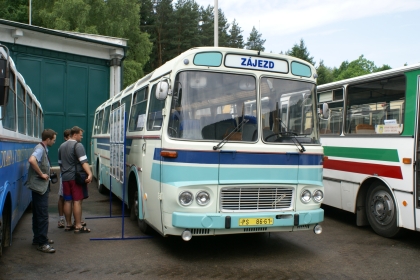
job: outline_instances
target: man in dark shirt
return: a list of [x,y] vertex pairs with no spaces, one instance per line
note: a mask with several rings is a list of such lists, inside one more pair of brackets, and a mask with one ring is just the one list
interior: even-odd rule
[[[85,180],[85,184],[89,184],[92,179],[92,175],[84,147],[80,142],[83,137],[83,130],[79,127],[76,126],[71,129],[70,135],[70,139],[62,144],[59,149],[59,156],[58,160],[61,168],[63,188],[64,206],[64,211],[66,222],[66,226],[65,231],[69,231],[74,230],[74,233],[89,233],[90,229],[83,225],[81,220],[82,214],[82,203],[83,199],[87,198],[86,185],[80,185],[75,182],[76,172],[84,172],[87,176]],[[75,220],[74,226],[71,222],[72,212]]]

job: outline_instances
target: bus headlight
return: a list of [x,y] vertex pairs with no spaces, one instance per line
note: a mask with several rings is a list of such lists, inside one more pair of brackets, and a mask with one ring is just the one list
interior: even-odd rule
[[210,201],[210,196],[208,192],[204,191],[200,191],[196,196],[196,200],[198,204],[202,206],[207,205]]
[[181,192],[179,196],[179,200],[180,204],[184,206],[188,206],[192,204],[193,200],[193,194],[189,191],[183,191],[185,192]]
[[301,198],[300,198],[302,202],[306,204],[310,202],[311,198],[311,192],[308,190],[303,190],[301,194]]
[[315,190],[313,194],[313,198],[315,202],[320,203],[323,199],[323,192],[320,190]]

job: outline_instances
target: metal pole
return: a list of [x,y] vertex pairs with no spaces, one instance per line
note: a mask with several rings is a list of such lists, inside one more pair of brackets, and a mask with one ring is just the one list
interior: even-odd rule
[[214,46],[217,47],[218,47],[218,0],[214,0]]
[[31,25],[31,4],[32,0],[29,0],[29,25]]

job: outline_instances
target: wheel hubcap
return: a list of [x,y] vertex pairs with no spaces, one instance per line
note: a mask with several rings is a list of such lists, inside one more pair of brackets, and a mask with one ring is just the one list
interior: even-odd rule
[[383,225],[386,225],[390,223],[393,218],[394,214],[394,209],[392,201],[392,197],[391,199],[386,192],[377,192],[373,197],[371,201],[370,207],[371,211],[377,222]]

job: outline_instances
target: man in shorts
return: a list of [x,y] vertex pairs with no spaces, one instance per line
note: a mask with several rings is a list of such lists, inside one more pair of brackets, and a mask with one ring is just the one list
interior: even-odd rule
[[[60,183],[58,195],[59,195],[58,204],[59,219],[58,224],[58,228],[63,228],[65,227],[65,223],[64,210],[63,211],[64,206],[63,189],[62,180],[62,176],[60,176]],[[67,141],[70,137],[70,135],[71,129],[66,129],[64,132],[64,140]],[[58,150],[58,155],[60,152],[60,147]]]
[[[63,143],[60,147],[58,158],[60,164],[62,175],[64,206],[64,211],[66,222],[65,232],[74,230],[74,233],[88,233],[91,231],[81,222],[82,212],[82,203],[83,199],[87,198],[87,189],[86,185],[90,183],[92,179],[92,175],[84,147],[80,142],[83,137],[83,131],[80,127],[74,126],[71,130],[69,140]],[[83,185],[76,184],[76,172],[84,172],[86,175],[85,184]],[[74,224],[71,223],[71,219],[72,213],[75,220]]]

